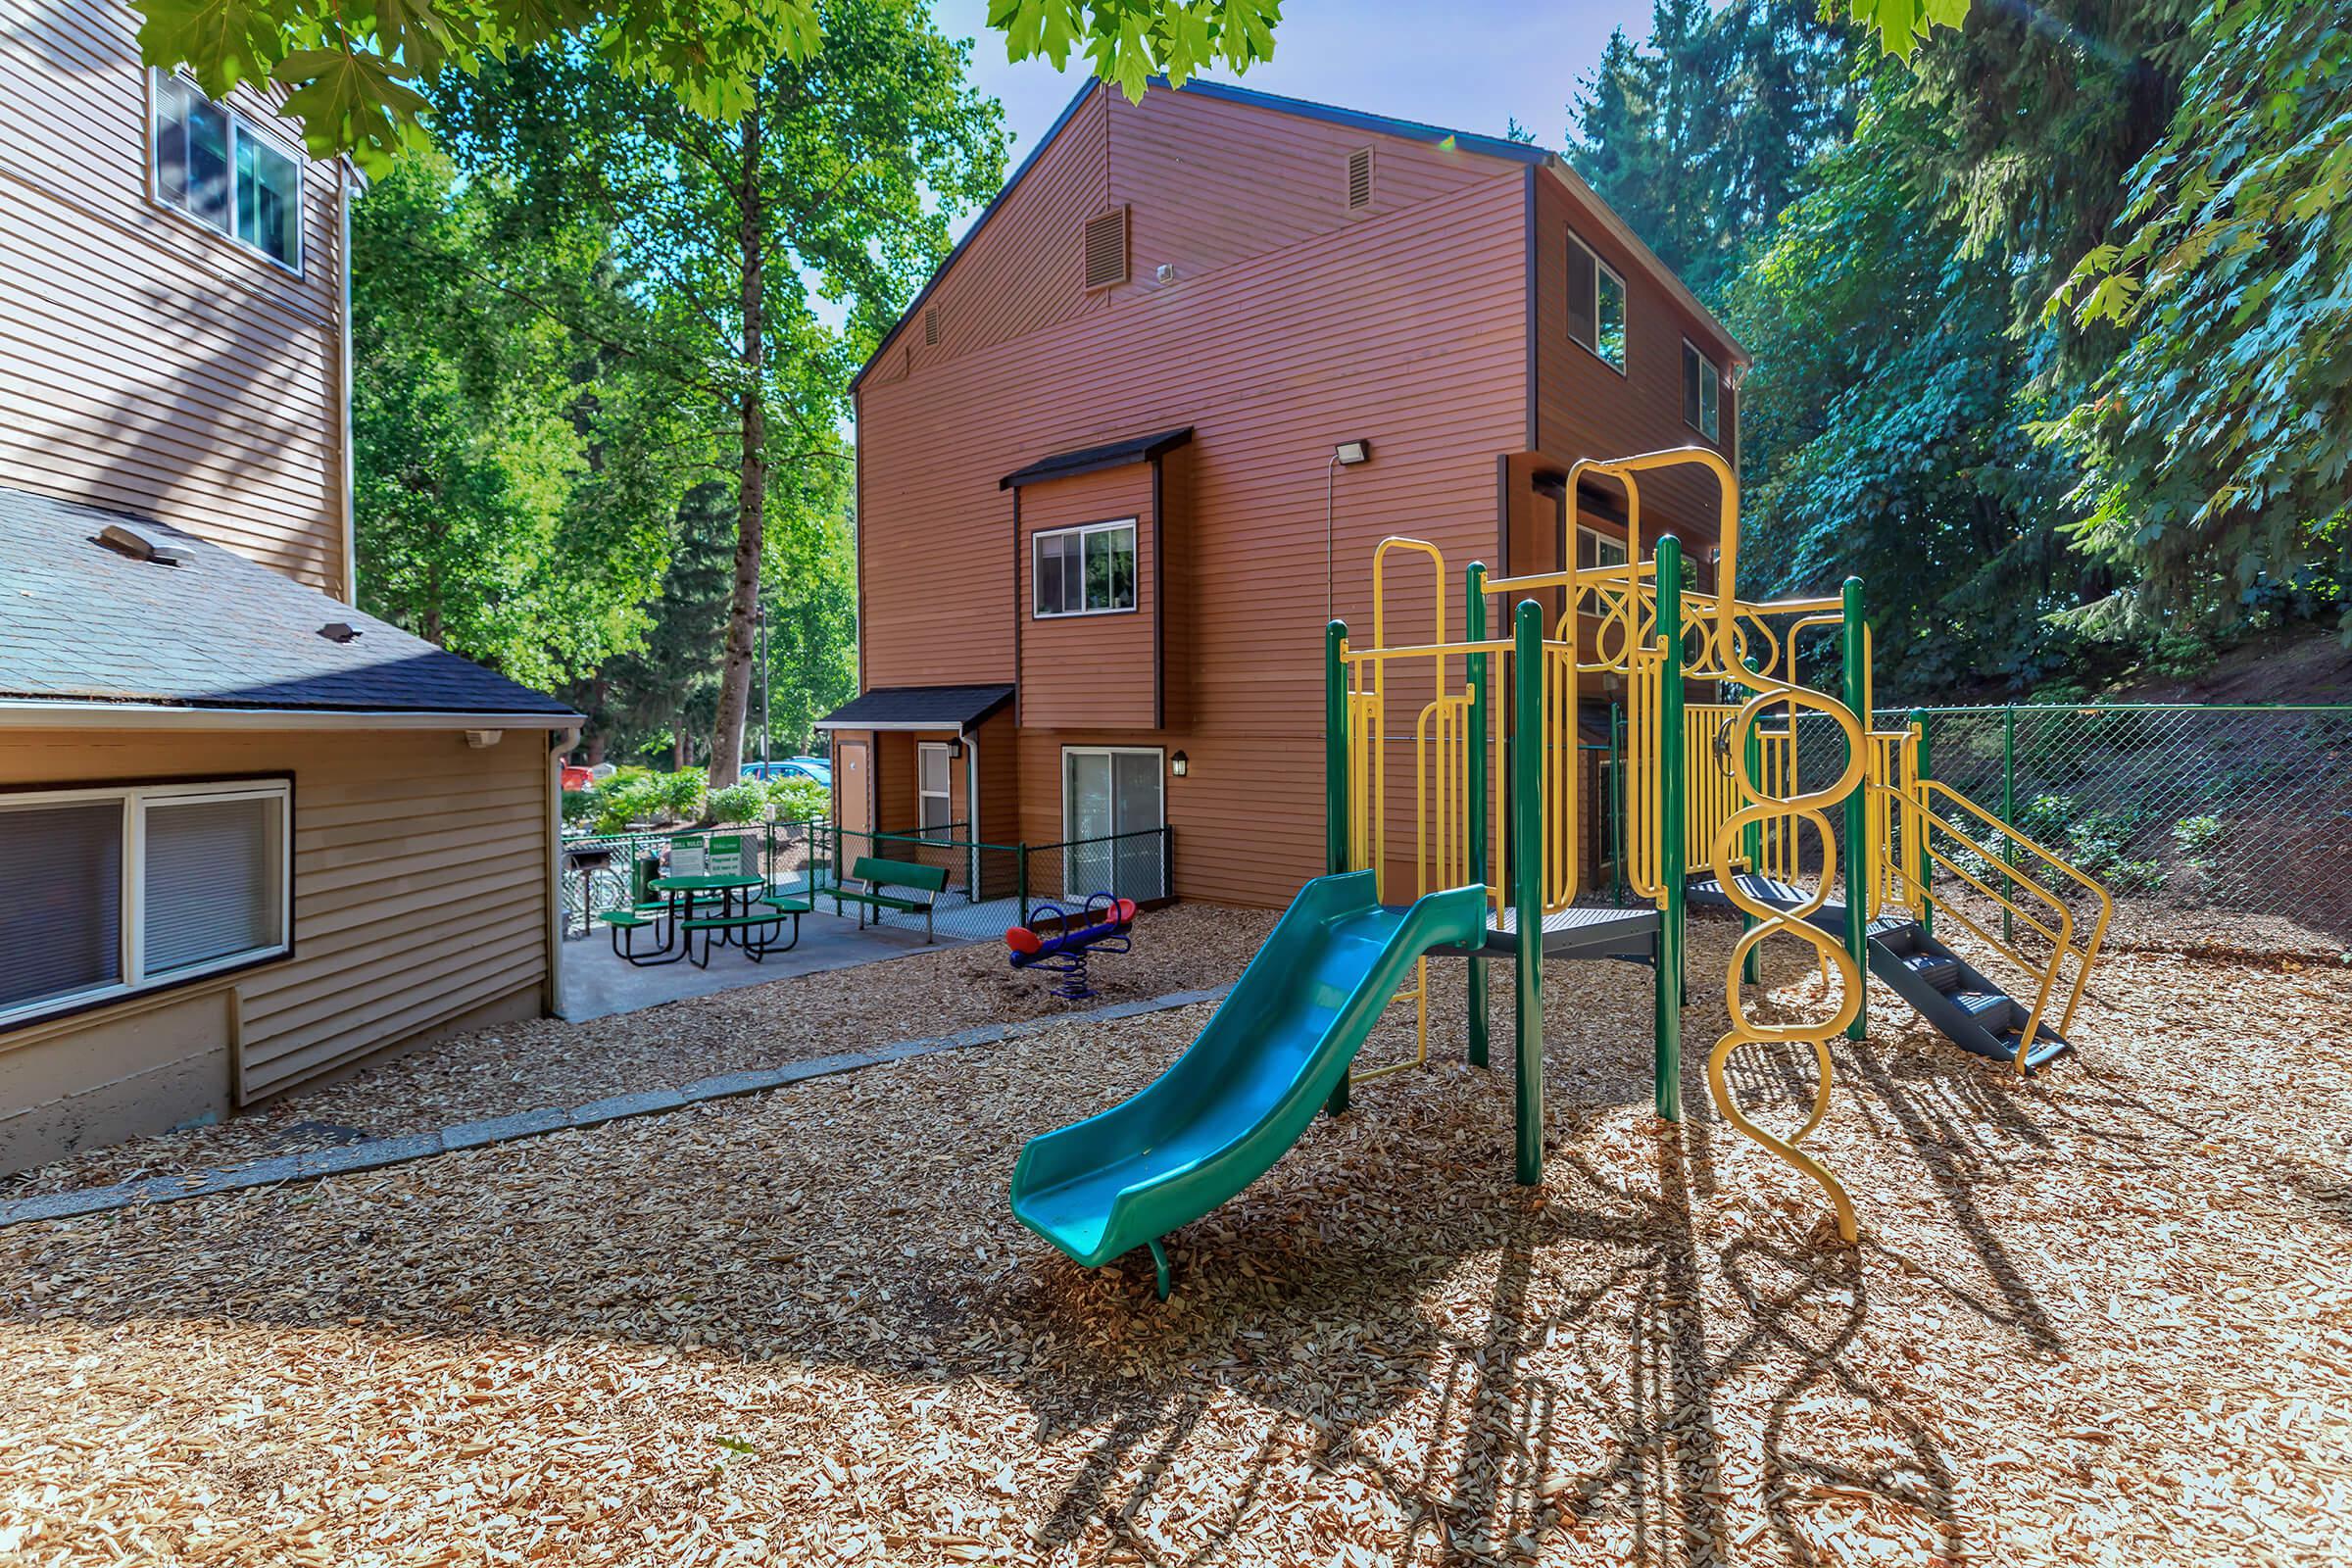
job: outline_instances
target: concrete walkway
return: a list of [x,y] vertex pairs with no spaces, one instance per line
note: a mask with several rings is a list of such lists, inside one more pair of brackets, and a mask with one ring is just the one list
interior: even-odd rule
[[[685,960],[648,967],[631,964],[615,955],[605,929],[564,943],[559,1016],[576,1022],[815,972],[845,968],[926,949],[922,930],[867,925],[861,930],[854,917],[837,916],[828,909],[802,915],[800,939],[792,951],[772,953],[761,962],[752,962],[739,948],[714,949],[707,970]],[[961,946],[963,940],[942,934],[933,947]]]
[[232,1167],[0,1201],[0,1226],[75,1216],[383,1167],[443,1153],[636,1116],[656,1114],[906,1058],[1019,1039],[1073,1022],[1115,1020],[1220,1000],[1232,989],[1227,985],[1071,1013],[966,1029],[946,1036],[896,1043],[871,1052],[835,1054],[773,1068],[718,1075],[683,1085],[611,1097],[566,1108],[550,1107],[455,1125],[430,1132],[395,1136],[293,1153]]

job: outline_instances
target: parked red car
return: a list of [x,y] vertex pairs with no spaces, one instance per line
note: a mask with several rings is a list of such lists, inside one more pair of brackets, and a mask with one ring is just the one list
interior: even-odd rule
[[586,765],[566,764],[562,769],[561,788],[565,791],[580,791],[590,789],[595,781],[592,770]]

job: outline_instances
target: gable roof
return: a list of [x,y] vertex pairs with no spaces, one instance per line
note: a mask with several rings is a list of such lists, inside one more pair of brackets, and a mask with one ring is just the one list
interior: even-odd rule
[[[1516,165],[1548,169],[1584,202],[1594,209],[1610,231],[1670,288],[1677,300],[1721,337],[1742,364],[1752,364],[1752,357],[1715,317],[1567,163],[1561,154],[1538,145],[1260,91],[1196,77],[1172,87],[1163,76],[1152,76],[1148,90],[1187,93],[1418,142],[1446,145]],[[944,258],[856,373],[850,384],[854,393],[921,310],[953,268],[1094,93],[1107,88],[1100,80],[1089,80],[1080,87]]]
[[[384,716],[496,718],[520,727],[566,728],[581,716],[558,702],[182,530],[141,517],[0,487],[0,708],[102,705],[134,710],[275,711],[346,716],[354,729]],[[160,551],[177,561],[140,560],[98,541],[109,530],[132,550]],[[338,621],[359,635],[338,643],[320,632]]]

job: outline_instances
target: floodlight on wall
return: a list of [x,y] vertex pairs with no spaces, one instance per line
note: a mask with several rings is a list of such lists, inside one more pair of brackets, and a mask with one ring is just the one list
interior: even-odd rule
[[1327,465],[1326,507],[1326,623],[1333,619],[1333,506],[1334,502],[1333,489],[1336,473],[1341,467],[1359,466],[1369,461],[1371,443],[1363,438],[1338,443]]

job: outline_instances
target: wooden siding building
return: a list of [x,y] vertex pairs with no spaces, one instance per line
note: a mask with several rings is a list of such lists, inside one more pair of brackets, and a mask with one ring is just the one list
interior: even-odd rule
[[[842,820],[901,832],[941,821],[983,843],[1046,845],[1142,824],[1173,827],[1173,894],[1278,907],[1322,865],[1322,640],[1327,617],[1368,622],[1372,546],[1391,533],[1438,542],[1453,570],[1481,559],[1498,572],[1557,568],[1574,538],[1564,478],[1573,460],[1708,442],[1735,462],[1739,345],[1555,155],[1530,146],[1200,82],[1131,101],[1100,85],[1080,92],[889,335],[857,380],[861,703],[888,694],[905,722],[876,730],[852,706],[830,719]],[[1643,538],[1676,531],[1707,581],[1718,498],[1697,485],[1662,481],[1644,492]],[[948,704],[924,727],[923,692],[1000,682],[1012,698],[966,726]],[[1584,551],[1623,549],[1618,498],[1587,495]],[[928,807],[918,786],[926,767],[952,791]],[[1445,586],[1448,624],[1460,629],[1459,581]]]
[[577,715],[352,609],[346,244],[357,176],[343,164],[313,161],[266,97],[241,89],[222,105],[138,62],[135,15],[117,0],[0,0],[0,1173],[92,1145],[207,1119],[439,1031],[553,1010],[555,788],[549,741]]

